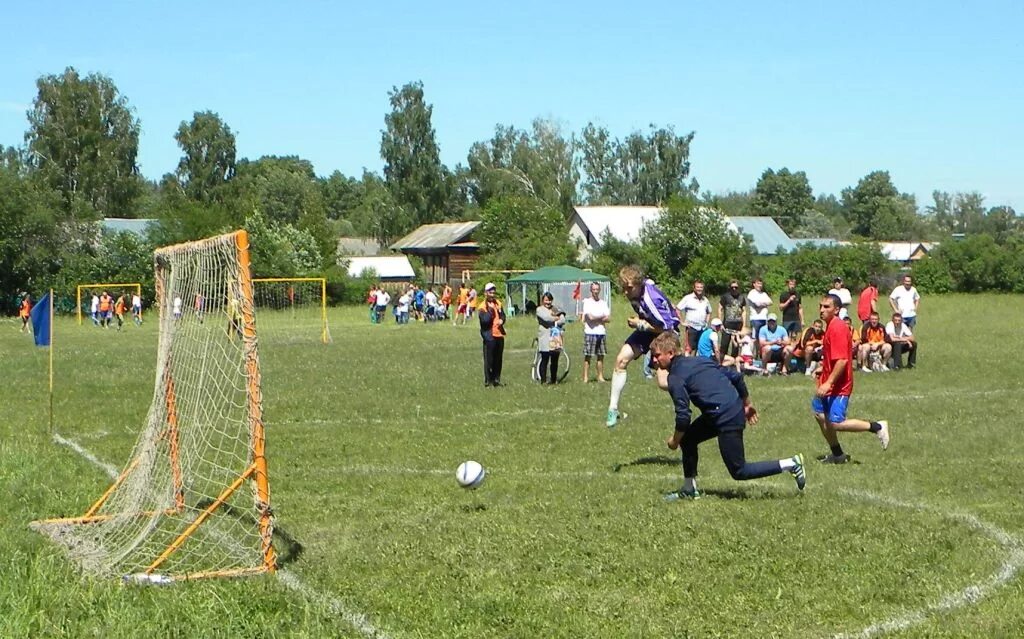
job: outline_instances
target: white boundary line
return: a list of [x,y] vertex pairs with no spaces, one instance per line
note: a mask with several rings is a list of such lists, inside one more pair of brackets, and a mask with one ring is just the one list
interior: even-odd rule
[[[871,625],[857,632],[829,635],[834,639],[868,638],[906,629],[927,621],[930,617],[974,604],[991,595],[993,591],[1014,579],[1024,566],[1024,542],[1007,531],[968,513],[942,510],[922,503],[913,503],[861,490],[841,489],[843,493],[855,498],[885,506],[931,513],[974,530],[998,543],[1006,554],[998,570],[986,580],[968,586],[920,609],[911,611]],[[365,636],[374,639],[388,639],[388,635],[373,625],[366,615],[351,611],[339,600],[314,589],[290,571],[280,570],[277,574],[281,583],[327,609]],[[388,473],[446,475],[448,471],[433,469],[389,468],[370,466],[356,466],[334,470],[356,474],[369,474]],[[75,442],[55,434],[53,441],[70,448],[114,478],[118,476],[117,468],[103,462]],[[543,472],[528,471],[519,475],[543,477],[589,478],[615,475],[615,471]]]
[[[280,582],[286,587],[313,601],[329,611],[370,639],[390,639],[387,634],[374,626],[366,615],[352,611],[338,599],[323,593],[308,585],[297,575],[291,571],[279,570],[276,574]],[[52,438],[56,443],[70,448],[91,463],[101,469],[114,480],[120,475],[115,467],[100,460],[90,452],[72,440],[63,437],[55,433]]]

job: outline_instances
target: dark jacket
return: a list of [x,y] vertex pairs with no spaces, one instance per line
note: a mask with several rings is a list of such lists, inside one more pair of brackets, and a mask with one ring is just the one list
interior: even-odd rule
[[691,357],[675,356],[669,366],[668,390],[673,400],[676,414],[675,431],[684,433],[692,419],[691,402],[705,415],[712,417],[721,428],[743,428],[745,422],[742,402],[749,394],[742,374],[731,368],[720,367],[714,360],[704,357]]
[[498,309],[496,314],[502,321],[502,325],[497,329],[501,336],[497,338],[492,334],[492,330],[495,317],[495,313],[490,310],[485,299],[477,308],[481,334],[484,341],[489,341],[495,339],[503,339],[506,333],[504,323],[506,319],[506,315],[500,301],[495,300]]

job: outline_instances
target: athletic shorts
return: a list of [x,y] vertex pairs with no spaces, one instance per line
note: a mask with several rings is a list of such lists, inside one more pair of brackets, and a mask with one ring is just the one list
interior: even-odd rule
[[584,334],[584,346],[583,353],[585,357],[596,356],[604,356],[607,354],[606,335],[598,335]]
[[835,424],[840,423],[846,420],[849,396],[827,396],[823,398],[816,395],[812,398],[811,403],[812,408],[815,414],[826,415],[826,419],[828,423]]
[[645,354],[649,352],[651,343],[656,336],[655,334],[648,331],[634,331],[625,339],[625,344],[637,349],[640,353]]
[[462,304],[458,306],[457,313],[459,315],[468,315],[468,308],[466,304]]

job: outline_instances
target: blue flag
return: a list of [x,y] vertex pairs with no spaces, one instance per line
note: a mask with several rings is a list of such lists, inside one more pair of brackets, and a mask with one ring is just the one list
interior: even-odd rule
[[34,305],[30,313],[32,328],[36,346],[50,346],[50,335],[52,319],[50,309],[50,293],[47,293]]

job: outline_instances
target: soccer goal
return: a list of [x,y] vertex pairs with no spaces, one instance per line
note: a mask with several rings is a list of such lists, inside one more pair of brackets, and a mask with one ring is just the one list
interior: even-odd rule
[[255,308],[261,337],[264,341],[279,342],[298,340],[318,339],[325,344],[331,342],[326,313],[326,278],[254,278],[253,283]]
[[[218,576],[235,576],[273,571],[276,564],[265,449],[260,368],[246,231],[158,249],[154,254],[159,331],[155,390],[144,426],[127,464],[111,486],[79,517],[34,521],[32,527],[55,540],[90,574],[124,577],[133,581],[160,582]],[[193,299],[205,299],[204,318],[189,313],[175,318],[171,304],[175,298]]]
[[[135,283],[109,283],[87,284],[78,285],[76,293],[76,311],[78,324],[82,325],[84,316],[91,316],[94,322],[98,322],[98,318],[93,316],[92,301],[93,295],[100,297],[105,291],[109,296],[110,311],[113,311],[115,303],[119,296],[125,295],[125,312],[131,312],[132,306],[131,294],[141,297],[141,283]],[[139,315],[141,320],[141,309]]]

